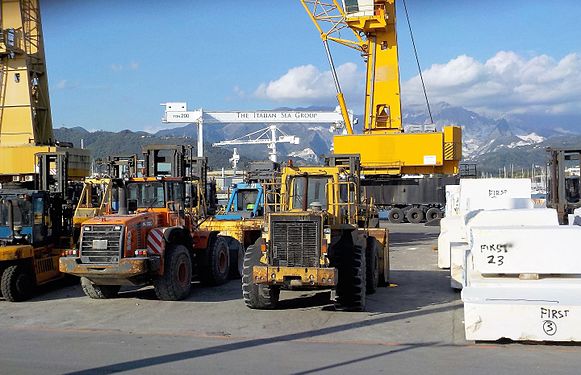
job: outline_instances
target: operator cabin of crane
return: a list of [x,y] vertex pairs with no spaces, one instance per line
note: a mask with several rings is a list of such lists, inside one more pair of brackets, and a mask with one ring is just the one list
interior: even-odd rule
[[348,18],[349,17],[374,16],[374,0],[343,0],[343,8]]

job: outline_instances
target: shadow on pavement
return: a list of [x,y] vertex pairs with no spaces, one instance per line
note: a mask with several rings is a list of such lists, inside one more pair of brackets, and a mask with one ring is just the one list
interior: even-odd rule
[[[252,339],[204,348],[157,356],[144,359],[129,361],[68,373],[72,375],[79,375],[101,373],[111,373],[134,370],[181,361],[226,353],[234,351],[260,347],[276,343],[310,339],[339,332],[343,332],[359,328],[367,327],[420,316],[449,311],[459,308],[459,306],[443,306],[430,309],[405,312],[394,315],[377,317],[365,321],[343,324],[330,327],[267,338]],[[399,347],[382,353],[332,365],[329,369],[368,360],[373,358],[422,347],[440,345],[439,343],[422,343],[420,344],[403,344]],[[306,372],[319,371],[327,368],[315,369]]]
[[35,288],[33,296],[30,300],[24,302],[41,302],[53,300],[68,299],[73,298],[86,297],[80,286],[79,279],[68,275],[61,279],[53,281]]

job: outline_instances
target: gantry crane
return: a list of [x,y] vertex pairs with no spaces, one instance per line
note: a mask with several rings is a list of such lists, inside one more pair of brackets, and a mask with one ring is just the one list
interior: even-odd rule
[[[395,0],[300,0],[320,34],[328,57],[336,87],[340,108],[346,108],[329,45],[329,40],[349,47],[360,52],[366,63],[365,114],[363,124],[363,134],[355,135],[346,117],[347,135],[334,136],[334,152],[338,154],[359,154],[367,193],[375,198],[376,203],[390,209],[390,219],[401,221],[405,215],[412,222],[420,221],[426,216],[431,219],[441,215],[440,209],[444,199],[442,186],[449,182],[448,176],[458,175],[461,156],[461,128],[457,126],[445,126],[441,132],[405,132],[402,123]],[[424,178],[402,179],[403,175],[419,175]],[[435,192],[425,196],[424,191]]]
[[[299,123],[320,124],[331,124],[331,128],[338,131],[345,129],[346,124],[350,124],[354,121],[353,112],[348,110],[324,111],[239,111],[217,112],[206,111],[201,109],[193,111],[187,111],[187,103],[182,102],[162,103],[165,108],[164,116],[161,122],[168,123],[179,123],[186,124],[193,123],[197,124],[198,135],[197,148],[198,157],[203,157],[204,135],[203,129],[205,124],[230,124],[234,123],[255,124],[295,124]],[[290,141],[294,142],[297,140],[287,137],[284,142]],[[272,132],[271,128],[267,128],[255,133],[259,133],[265,130]]]
[[237,138],[232,140],[227,140],[214,143],[211,145],[215,147],[237,145],[251,145],[266,144],[269,150],[269,159],[275,163],[278,161],[277,155],[277,143],[286,143],[298,145],[300,143],[300,139],[295,136],[287,134],[275,125],[271,125],[267,127]]

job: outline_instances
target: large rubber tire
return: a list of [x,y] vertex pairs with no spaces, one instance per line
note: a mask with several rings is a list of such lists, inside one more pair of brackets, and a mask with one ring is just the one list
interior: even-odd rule
[[339,254],[338,283],[336,290],[335,307],[337,310],[348,311],[361,311],[365,310],[366,300],[366,261],[365,252],[361,246],[351,245],[350,248],[345,248],[341,249],[341,254]]
[[260,250],[260,238],[256,243],[248,247],[245,253],[243,265],[242,288],[244,302],[249,308],[256,309],[275,309],[278,303],[280,294],[280,287],[254,283],[252,271],[253,271],[253,267],[260,264],[261,251]]
[[[5,268],[0,265],[0,282],[2,277],[2,276],[5,270]],[[1,286],[0,289],[0,297],[2,297],[3,296]]]
[[23,264],[18,264],[16,265],[12,265],[7,267],[2,274],[0,282],[0,289],[5,299],[11,302],[18,302],[27,300],[32,296],[35,284],[35,278],[30,268]]
[[443,214],[442,212],[439,208],[433,207],[432,206],[426,213],[426,220],[429,221],[430,221],[443,218]]
[[106,299],[113,298],[117,296],[120,289],[120,285],[97,285],[93,283],[88,279],[82,276],[80,283],[85,295],[93,299]]
[[391,223],[402,223],[403,221],[405,216],[402,209],[396,207],[391,209],[390,210],[388,214],[388,218]]
[[192,263],[190,253],[184,245],[174,245],[166,250],[163,275],[157,277],[154,281],[154,289],[158,299],[166,301],[177,301],[188,297],[191,291],[192,271]]
[[379,277],[380,273],[379,268],[379,255],[377,245],[377,240],[373,237],[369,236],[367,240],[366,255],[366,293],[371,294],[375,293],[379,284]]
[[424,213],[422,209],[418,207],[413,207],[407,211],[406,215],[406,219],[411,223],[418,224],[416,223],[421,223],[424,219]]
[[230,270],[230,251],[227,240],[221,236],[216,236],[210,241],[209,245],[204,254],[204,260],[199,271],[201,278],[201,282],[206,285],[210,285],[214,286],[223,284],[228,281],[228,278]]
[[243,275],[244,249],[243,245],[237,240],[233,238],[229,239],[230,259],[230,266],[229,277],[233,279],[240,279]]

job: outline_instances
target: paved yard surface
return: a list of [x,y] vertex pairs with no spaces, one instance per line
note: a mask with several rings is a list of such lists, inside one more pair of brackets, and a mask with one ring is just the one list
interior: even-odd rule
[[124,289],[118,298],[102,301],[87,299],[78,286],[63,283],[45,289],[32,300],[24,303],[0,302],[0,372],[6,374],[32,373],[37,374],[71,373],[76,374],[92,374],[120,372],[145,374],[212,373],[252,374],[371,373],[407,374],[575,374],[581,367],[581,346],[566,345],[476,344],[464,340],[462,305],[458,294],[449,288],[448,272],[437,269],[437,254],[435,250],[439,228],[404,224],[389,225],[393,287],[381,289],[368,298],[368,311],[363,313],[333,312],[329,293],[282,292],[282,307],[275,311],[257,311],[246,308],[241,299],[240,280],[233,280],[223,286],[212,288],[195,287],[189,299],[181,302],[158,302],[151,288]]

